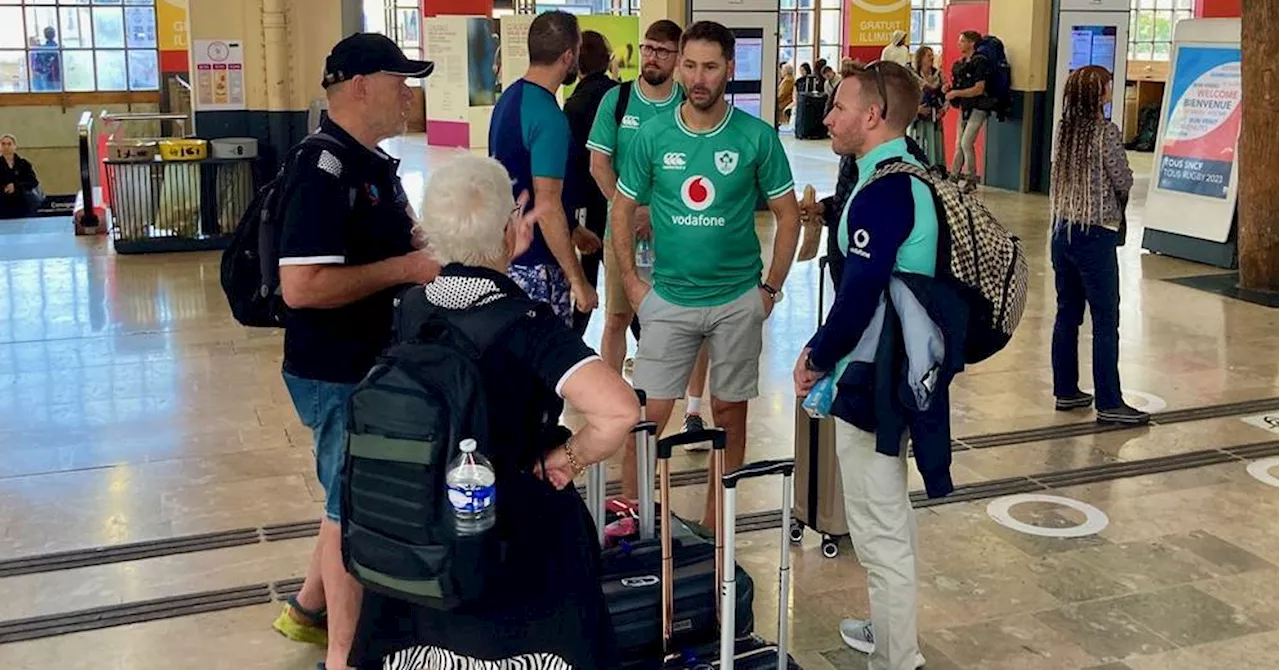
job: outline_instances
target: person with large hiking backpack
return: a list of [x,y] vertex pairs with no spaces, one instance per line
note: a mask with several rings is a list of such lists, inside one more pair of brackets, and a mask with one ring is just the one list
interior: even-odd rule
[[[327,58],[323,82],[330,110],[318,133],[289,153],[282,173],[235,236],[239,245],[224,257],[224,287],[246,287],[268,297],[277,295],[277,288],[263,278],[226,282],[227,275],[253,274],[261,259],[278,258],[278,297],[283,304],[284,347],[283,378],[301,422],[312,431],[317,477],[326,497],[319,537],[300,592],[289,600],[273,626],[287,638],[327,646],[326,666],[345,669],[357,617],[361,586],[346,572],[341,557],[339,483],[346,450],[349,398],[391,336],[392,303],[399,285],[431,281],[440,266],[412,243],[413,216],[397,173],[398,162],[377,147],[380,141],[403,133],[412,95],[405,79],[426,77],[433,68],[429,62],[408,60],[394,42],[380,34],[358,33],[339,41]],[[243,297],[228,292],[234,306]],[[256,259],[236,252],[258,251]]]
[[[640,417],[637,396],[547,304],[532,300],[504,271],[532,242],[534,220],[511,195],[508,172],[494,159],[465,154],[432,172],[425,188],[422,225],[434,254],[446,264],[435,282],[403,291],[395,315],[396,340],[351,397],[351,431],[343,495],[344,553],[348,568],[366,587],[351,664],[357,668],[410,670],[463,667],[604,670],[617,667],[614,632],[602,590],[600,547],[591,515],[572,480],[616,452]],[[462,442],[471,442],[488,463],[486,487],[461,491],[452,475]],[[567,400],[583,418],[584,426],[572,433],[558,422]],[[472,512],[484,509],[488,526],[472,523]]]
[[976,50],[983,37],[975,31],[963,31],[958,42],[961,57],[953,65],[950,87],[945,94],[945,100],[962,113],[958,131],[959,138],[951,169],[951,176],[967,191],[973,191],[981,180],[976,157],[976,140],[982,128],[998,106],[997,100],[990,91],[993,63],[984,55]]

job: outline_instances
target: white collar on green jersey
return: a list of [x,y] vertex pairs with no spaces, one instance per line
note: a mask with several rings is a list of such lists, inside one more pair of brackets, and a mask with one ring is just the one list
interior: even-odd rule
[[721,121],[715,126],[709,130],[705,131],[696,131],[689,128],[684,124],[680,111],[681,106],[677,106],[674,113],[677,126],[686,134],[692,137],[712,137],[718,134],[726,128],[734,113],[735,109],[733,105],[728,105],[727,112]]
[[643,88],[638,82],[634,88],[637,96],[642,100],[654,106],[659,107],[665,106],[678,98],[681,87],[678,82],[673,82],[671,90],[667,98],[662,100],[653,100],[647,97],[644,92]]

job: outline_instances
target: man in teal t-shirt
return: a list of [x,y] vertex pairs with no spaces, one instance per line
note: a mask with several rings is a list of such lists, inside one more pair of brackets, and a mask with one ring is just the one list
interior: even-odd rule
[[[723,94],[734,74],[734,35],[723,25],[703,20],[690,27],[681,40],[680,70],[689,99],[669,114],[662,114],[644,124],[636,135],[618,182],[612,217],[612,240],[629,301],[636,306],[643,330],[632,383],[648,395],[648,416],[663,427],[693,367],[699,347],[707,341],[711,364],[712,411],[717,424],[726,430],[726,468],[740,467],[745,457],[747,401],[757,396],[763,323],[782,296],[781,288],[795,254],[799,231],[798,210],[789,162],[773,127],[729,105]],[[632,216],[640,203],[649,203],[655,256],[652,290],[638,275],[630,253],[633,237]],[[762,280],[761,246],[755,230],[755,205],[763,195],[778,222],[769,274]],[[709,487],[704,523],[714,522],[715,487]]]

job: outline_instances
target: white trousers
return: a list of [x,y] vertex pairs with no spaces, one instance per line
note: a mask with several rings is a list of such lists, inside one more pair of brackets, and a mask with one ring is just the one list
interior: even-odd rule
[[868,662],[868,670],[915,670],[918,651],[917,620],[916,521],[908,494],[906,436],[898,458],[876,453],[876,435],[861,430],[839,419],[835,419],[836,447],[842,478],[847,520],[857,557],[867,573],[870,609],[875,648]]

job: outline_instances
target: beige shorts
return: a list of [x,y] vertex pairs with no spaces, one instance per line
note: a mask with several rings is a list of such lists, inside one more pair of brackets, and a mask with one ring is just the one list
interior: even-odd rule
[[605,283],[605,306],[606,314],[613,315],[630,315],[634,312],[626,297],[625,287],[614,250],[614,246],[611,238],[606,238],[603,243],[604,251]]

